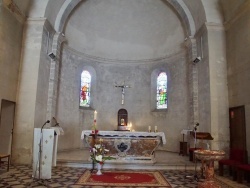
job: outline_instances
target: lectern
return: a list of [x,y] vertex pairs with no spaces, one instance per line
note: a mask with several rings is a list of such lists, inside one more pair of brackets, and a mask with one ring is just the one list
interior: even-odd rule
[[[194,138],[196,143],[196,138],[197,139],[199,139],[203,141],[204,140],[213,140],[213,138],[210,133],[206,132],[197,132],[193,131],[189,133],[194,137]],[[197,148],[196,145],[196,144],[195,142],[195,146],[194,148],[190,148],[189,151],[189,160],[192,161],[193,161],[193,159],[194,151],[198,149],[202,149],[201,148]]]
[[[196,132],[196,139],[207,140],[213,140],[213,138],[210,133],[206,132]],[[193,130],[191,133],[194,138],[195,138],[195,133]]]
[[58,136],[61,132],[55,129],[47,129],[35,128],[34,131],[34,135],[33,156],[33,177],[39,179],[51,179],[51,171],[52,165],[54,166],[56,165],[56,161],[57,145]]

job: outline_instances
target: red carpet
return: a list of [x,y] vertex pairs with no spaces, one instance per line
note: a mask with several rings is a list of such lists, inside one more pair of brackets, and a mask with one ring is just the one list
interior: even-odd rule
[[138,187],[136,186],[151,187],[160,187],[171,188],[171,186],[164,177],[159,171],[114,171],[116,170],[110,171],[104,170],[102,175],[97,175],[94,173],[92,173],[88,170],[86,170],[76,183],[76,184],[80,185],[105,186],[116,186],[116,187],[120,186],[124,187],[125,186]]

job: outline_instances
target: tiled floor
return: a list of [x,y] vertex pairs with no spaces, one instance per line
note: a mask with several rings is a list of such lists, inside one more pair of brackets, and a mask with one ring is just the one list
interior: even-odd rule
[[[38,180],[32,178],[32,168],[29,166],[21,165],[16,166],[11,166],[10,172],[2,172],[6,169],[1,168],[0,181],[0,188],[20,188],[35,187],[39,188],[46,187],[54,188],[61,187],[75,188],[80,187],[84,186],[74,185],[74,184],[81,175],[86,168],[68,167],[59,166],[57,167],[53,167],[52,172],[52,178],[49,180],[42,180],[38,181]],[[162,172],[173,188],[195,188],[198,182],[192,177],[186,177],[189,176],[193,176],[195,172],[191,170],[159,170]],[[224,188],[245,188],[250,186],[246,184],[238,184],[234,182],[227,178],[215,176],[220,179],[219,180],[220,185]]]
[[[53,188],[60,187],[67,187],[71,188],[82,187],[78,185],[74,185],[74,184],[86,168],[91,170],[91,163],[87,160],[83,158],[83,155],[89,155],[87,154],[82,154],[82,150],[77,151],[68,152],[62,153],[64,152],[58,154],[58,160],[57,167],[52,167],[52,177],[50,180],[38,181],[32,178],[32,167],[25,165],[11,165],[10,171],[6,173],[6,164],[2,165],[0,169],[0,187],[6,188],[10,188],[43,187],[49,187]],[[158,170],[162,172],[173,188],[195,188],[198,183],[194,177],[195,173],[194,168],[195,167],[194,163],[189,161],[187,156],[180,156],[177,154],[168,152],[165,157],[161,158],[157,156],[158,162],[154,164],[135,164],[127,164],[123,165],[117,164],[105,164],[103,169],[105,172],[105,168],[110,169],[145,169]],[[244,182],[244,184],[237,184],[237,182],[232,181],[227,172],[225,172],[225,177],[221,177],[216,175],[217,182],[224,188],[243,188],[250,187],[250,183]],[[200,164],[197,164],[197,171],[199,177],[200,175]],[[74,160],[72,160],[72,156],[74,156]]]

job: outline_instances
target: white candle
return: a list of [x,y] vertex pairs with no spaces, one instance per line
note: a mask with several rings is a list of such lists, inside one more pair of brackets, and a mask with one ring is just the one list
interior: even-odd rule
[[159,131],[157,130],[157,126],[155,126],[155,132]]
[[151,126],[148,127],[148,132],[151,132]]

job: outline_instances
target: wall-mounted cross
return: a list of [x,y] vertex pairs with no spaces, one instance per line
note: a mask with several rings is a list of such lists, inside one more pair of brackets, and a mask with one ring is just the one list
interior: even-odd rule
[[130,88],[130,86],[128,85],[122,84],[124,85],[115,85],[115,87],[123,88],[122,89],[122,99],[121,104],[123,105],[124,104],[125,92],[125,88]]

